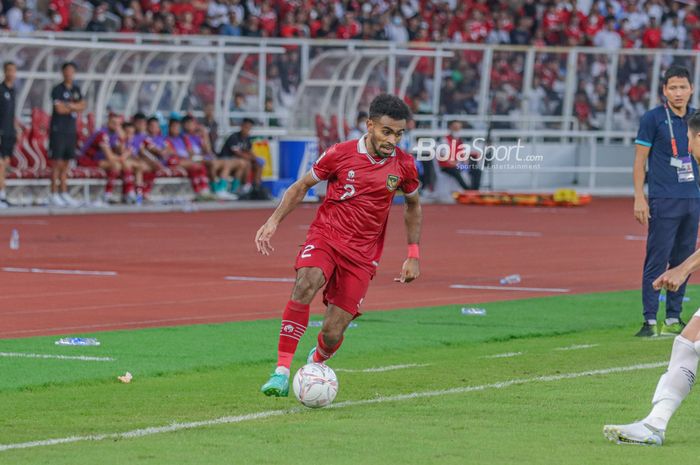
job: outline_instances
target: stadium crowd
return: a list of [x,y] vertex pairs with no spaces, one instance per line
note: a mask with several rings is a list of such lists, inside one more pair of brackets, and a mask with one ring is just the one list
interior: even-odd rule
[[37,12],[37,0],[3,0],[2,28],[24,32],[40,29],[57,31],[130,32],[173,34],[216,34],[252,37],[296,37],[407,41],[420,41],[578,46],[591,45],[608,48],[699,48],[700,44],[700,16],[696,1],[653,0],[561,0],[542,2],[531,0],[400,0],[393,2],[382,0],[186,0],[50,0],[45,12]]

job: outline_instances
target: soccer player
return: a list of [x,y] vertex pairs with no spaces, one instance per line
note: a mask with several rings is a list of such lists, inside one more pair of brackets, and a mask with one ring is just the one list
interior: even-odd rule
[[210,190],[205,166],[200,162],[193,159],[194,154],[188,140],[183,135],[181,121],[176,118],[170,118],[168,126],[168,135],[165,139],[165,144],[163,155],[167,162],[168,166],[182,166],[187,172],[189,177],[194,191],[198,200],[208,200],[212,198]]
[[4,79],[0,85],[0,209],[7,208],[8,206],[5,189],[6,170],[10,165],[10,158],[12,157],[16,141],[18,129],[18,125],[15,117],[16,109],[15,81],[16,75],[16,66],[14,62],[8,61],[3,64]]
[[[254,124],[253,120],[249,118],[244,118],[241,124],[239,132],[231,134],[224,143],[221,149],[219,156],[221,159],[228,160],[232,158],[237,162],[239,177],[237,178],[240,183],[240,188],[237,192],[242,199],[253,200],[269,200],[270,196],[266,189],[262,186],[262,176],[263,162],[252,151],[252,139],[250,134]],[[254,182],[251,184],[247,182],[249,172],[252,176]]]
[[86,104],[81,91],[74,81],[76,66],[73,62],[67,62],[62,65],[63,81],[52,89],[51,96],[53,103],[53,112],[51,117],[49,143],[49,153],[53,163],[51,178],[51,204],[60,207],[70,206],[75,207],[80,203],[71,197],[67,189],[67,179],[69,168],[69,162],[75,158],[77,139],[77,118],[79,113],[85,110]]
[[[675,339],[673,346],[667,371],[661,376],[652,400],[652,409],[648,416],[642,420],[626,425],[605,425],[604,434],[609,440],[619,443],[647,445],[663,445],[666,429],[670,419],[683,400],[690,392],[695,380],[700,354],[700,308]],[[653,288],[658,291],[663,288],[671,292],[677,292],[686,282],[691,273],[700,269],[700,251],[696,251],[680,265],[665,272],[653,282]],[[700,158],[700,112],[696,112],[687,121],[688,148],[696,159]]]
[[216,197],[222,200],[236,200],[238,197],[228,192],[232,174],[238,167],[242,168],[243,164],[236,159],[219,159],[214,154],[206,131],[202,133],[203,126],[198,127],[197,121],[191,116],[187,115],[182,119],[183,133],[192,151],[194,160],[201,161],[206,166],[211,184],[211,189]]
[[288,396],[290,367],[299,341],[306,329],[309,318],[309,305],[318,291],[325,286],[323,297],[327,308],[317,343],[307,358],[309,362],[324,363],[340,348],[346,328],[351,321],[359,316],[361,305],[382,253],[387,221],[395,190],[400,189],[405,193],[406,205],[404,215],[408,241],[408,257],[403,264],[399,282],[409,283],[419,276],[419,243],[422,215],[418,192],[419,182],[413,158],[396,147],[405,130],[410,111],[405,103],[397,97],[383,93],[372,101],[367,122],[367,133],[358,140],[352,140],[334,145],[321,155],[307,174],[288,189],[278,207],[256,234],[256,247],[261,254],[268,255],[274,250],[270,241],[281,221],[302,201],[308,190],[322,180],[328,180],[327,195],[310,227],[306,241],[297,255],[295,266],[297,274],[291,297],[284,310],[279,338],[277,368],[261,389],[266,396]]
[[115,113],[109,113],[107,125],[96,132],[85,142],[81,156],[78,160],[79,166],[94,167],[99,167],[107,172],[107,181],[104,194],[104,200],[108,203],[113,200],[112,194],[115,181],[121,176],[123,180],[123,196],[125,201],[129,203],[135,203],[136,198],[135,189],[135,180],[134,171],[140,169],[125,150],[124,137],[121,126],[121,116]]

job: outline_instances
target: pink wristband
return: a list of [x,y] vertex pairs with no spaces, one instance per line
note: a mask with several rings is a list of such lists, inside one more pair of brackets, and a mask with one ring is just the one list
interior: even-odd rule
[[408,247],[408,258],[412,258],[419,259],[419,245],[417,244],[409,244]]

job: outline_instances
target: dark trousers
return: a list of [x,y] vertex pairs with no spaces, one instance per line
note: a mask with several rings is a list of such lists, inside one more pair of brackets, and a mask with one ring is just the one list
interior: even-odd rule
[[[668,268],[675,267],[680,264],[694,252],[698,233],[698,223],[700,215],[700,199],[651,198],[649,202],[651,217],[649,221],[646,256],[644,265],[642,293],[643,303],[643,312],[645,320],[656,319],[659,303],[659,291],[654,290],[652,284]],[[686,287],[687,281],[675,292],[667,292],[666,307],[666,318],[680,318],[682,310],[682,303]]]
[[470,188],[462,176],[461,171],[454,167],[441,167],[441,171],[455,179],[464,190],[469,190]]

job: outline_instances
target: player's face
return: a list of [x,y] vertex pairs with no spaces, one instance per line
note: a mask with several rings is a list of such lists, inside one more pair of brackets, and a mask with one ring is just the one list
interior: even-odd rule
[[62,71],[63,77],[65,82],[69,82],[69,83],[73,82],[75,73],[75,70],[73,66],[66,66]]
[[690,128],[688,130],[688,151],[696,157],[700,156],[700,132],[694,131]]
[[159,135],[160,133],[160,126],[158,122],[156,121],[152,121],[148,123],[148,133],[153,136]]
[[181,131],[181,124],[178,122],[172,122],[169,127],[169,131],[170,135],[176,137],[180,135]]
[[663,92],[669,103],[675,110],[683,110],[687,105],[693,92],[693,88],[687,78],[671,77],[663,87]]
[[14,65],[7,65],[4,70],[5,76],[5,80],[10,83],[14,83],[16,76],[16,66]]
[[134,121],[135,131],[139,133],[140,134],[142,134],[146,132],[146,127],[147,123],[146,120],[142,119],[137,119],[135,120]]
[[120,124],[120,118],[113,116],[108,119],[108,127],[110,131],[115,131],[119,128]]
[[385,158],[391,156],[404,133],[406,126],[406,119],[395,120],[385,115],[380,118],[367,120],[367,126],[369,142],[368,147],[373,151],[375,155]]

